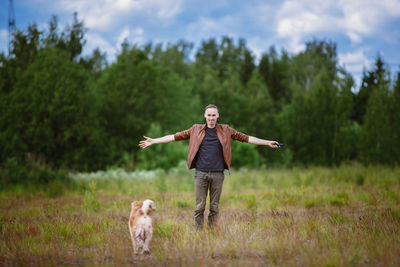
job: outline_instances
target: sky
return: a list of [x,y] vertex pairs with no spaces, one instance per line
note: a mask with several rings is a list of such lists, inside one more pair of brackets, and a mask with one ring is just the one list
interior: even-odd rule
[[[378,55],[387,63],[393,76],[400,70],[400,0],[286,0],[278,1],[246,0],[83,0],[13,0],[16,24],[17,28],[25,30],[31,23],[36,23],[41,30],[47,31],[49,21],[52,15],[57,15],[61,29],[73,22],[73,13],[77,11],[79,20],[83,20],[86,28],[86,43],[83,54],[89,56],[96,47],[106,54],[109,62],[114,62],[124,40],[132,44],[143,45],[149,42],[155,43],[174,44],[183,39],[194,44],[193,55],[202,42],[214,38],[219,41],[224,36],[231,37],[237,43],[240,38],[244,38],[257,61],[274,45],[277,52],[285,50],[291,54],[296,54],[304,50],[306,41],[318,40],[333,41],[337,46],[339,64],[352,74],[356,84],[360,84],[363,70],[371,70]],[[8,52],[8,18],[9,0],[0,0],[0,51]]]

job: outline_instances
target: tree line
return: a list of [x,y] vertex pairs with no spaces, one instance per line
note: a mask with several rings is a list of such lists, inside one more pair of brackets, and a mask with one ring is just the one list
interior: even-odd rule
[[21,162],[32,162],[58,169],[89,171],[119,166],[129,169],[158,167],[170,169],[186,158],[187,147],[185,143],[164,144],[141,152],[137,145],[144,135],[156,137],[189,128],[194,123],[204,123],[203,108],[209,103],[217,104],[220,111],[220,123],[227,123],[238,130],[261,138],[279,140],[286,144],[285,149],[275,150],[238,143],[233,144],[234,167],[257,167],[274,164],[334,165],[349,161],[358,161],[368,164],[397,164],[400,157],[400,71],[393,82],[388,64],[378,55],[373,68],[364,71],[361,84],[357,89],[350,73],[338,63],[336,44],[332,41],[314,40],[307,42],[304,51],[294,54],[269,47],[258,62],[244,39],[235,40],[229,37],[204,40],[192,57],[194,44],[186,41],[166,45],[149,43],[141,46],[124,42],[114,62],[109,63],[101,49],[96,49],[88,56],[82,56],[86,29],[75,13],[73,23],[60,30],[56,16],[51,17],[47,31],[40,31],[35,23],[14,33],[10,55],[0,54],[0,163],[4,165],[11,160]]

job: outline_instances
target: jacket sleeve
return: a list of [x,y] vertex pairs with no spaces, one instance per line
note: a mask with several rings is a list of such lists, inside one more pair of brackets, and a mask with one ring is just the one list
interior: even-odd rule
[[194,126],[190,127],[192,128],[179,132],[175,133],[174,136],[174,140],[176,141],[185,140],[189,139],[192,132]]
[[244,142],[248,143],[249,139],[249,136],[230,127],[229,128],[229,129],[231,133],[231,138],[238,141],[243,142]]

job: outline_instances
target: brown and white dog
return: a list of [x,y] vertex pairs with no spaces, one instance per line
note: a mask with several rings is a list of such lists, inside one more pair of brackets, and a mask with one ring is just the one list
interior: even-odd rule
[[136,201],[131,203],[131,211],[129,221],[129,228],[132,241],[133,248],[135,254],[142,253],[150,254],[149,246],[152,238],[153,232],[154,221],[152,213],[156,208],[154,202],[151,200],[145,200],[144,202]]

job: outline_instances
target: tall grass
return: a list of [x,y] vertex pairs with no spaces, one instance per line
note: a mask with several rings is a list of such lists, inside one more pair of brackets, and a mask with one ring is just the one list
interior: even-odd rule
[[[334,168],[315,167],[304,169],[238,170],[226,175],[220,205],[220,220],[217,230],[195,231],[193,226],[194,190],[193,173],[176,170],[171,174],[160,171],[136,177],[127,176],[110,178],[110,173],[74,175],[76,186],[58,197],[50,197],[45,192],[29,193],[4,192],[0,194],[0,265],[48,265],[52,266],[69,265],[109,265],[113,266],[130,265],[146,266],[150,265],[243,266],[287,265],[302,266],[352,266],[363,265],[400,266],[400,169],[380,166],[346,165]],[[150,256],[133,256],[127,224],[131,200],[153,199],[157,205],[155,231]]]

